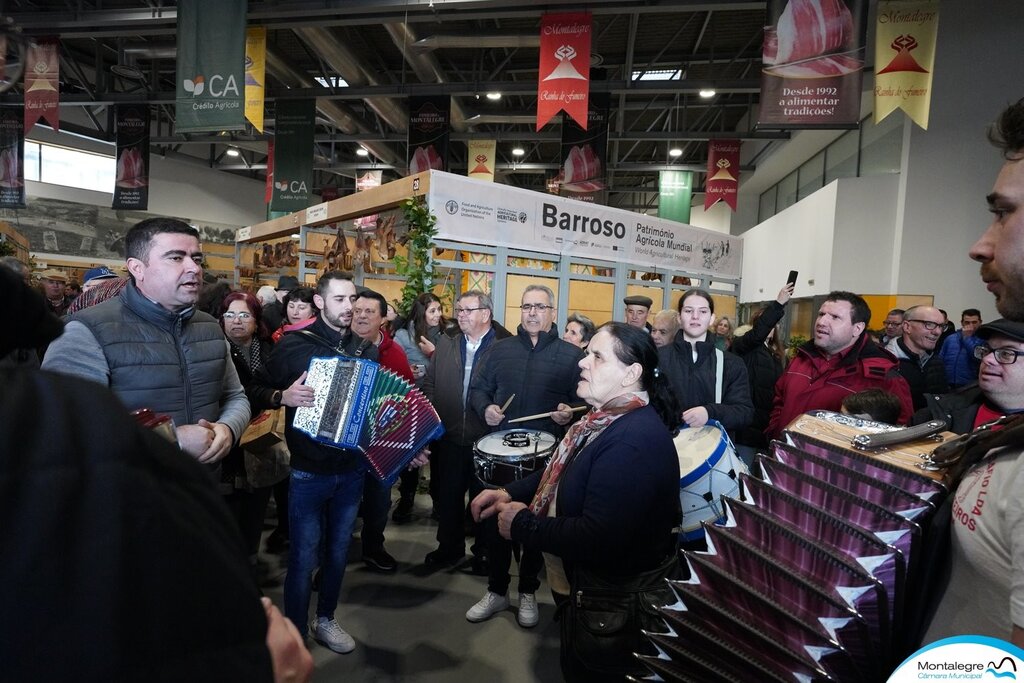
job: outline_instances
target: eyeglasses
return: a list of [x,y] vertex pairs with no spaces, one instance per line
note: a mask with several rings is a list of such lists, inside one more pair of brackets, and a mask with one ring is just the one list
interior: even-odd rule
[[908,319],[904,322],[913,322],[921,324],[928,331],[933,331],[936,329],[943,327],[946,323],[928,321],[924,320],[916,319]]
[[246,312],[237,312],[229,311],[222,314],[222,318],[228,320],[232,320],[236,318],[242,321],[247,321],[253,318],[253,314]]
[[984,345],[980,345],[974,348],[974,357],[979,360],[992,353],[998,363],[1006,365],[1013,364],[1019,356],[1024,356],[1024,351],[1019,351],[1009,347],[998,348],[994,349]]
[[888,321],[888,320],[884,322],[885,327],[891,327],[898,326],[902,324],[902,321]]
[[466,307],[467,308],[459,307],[454,308],[454,313],[456,316],[464,314],[468,314],[476,311],[483,310],[488,310],[484,307],[472,307],[474,308]]
[[523,312],[527,312],[536,311],[542,312],[555,307],[553,306],[541,304],[524,304],[519,307]]

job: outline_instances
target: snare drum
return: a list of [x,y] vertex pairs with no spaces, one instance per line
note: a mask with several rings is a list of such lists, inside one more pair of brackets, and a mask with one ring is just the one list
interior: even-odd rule
[[676,448],[680,467],[680,494],[683,516],[680,540],[684,542],[699,541],[705,537],[701,521],[718,521],[724,516],[721,500],[722,496],[738,497],[739,483],[739,473],[748,471],[747,467],[740,459],[724,428],[716,420],[709,420],[705,426],[697,428],[682,428],[673,440]]
[[549,433],[537,430],[512,429],[491,433],[476,441],[474,445],[474,461],[477,476],[484,485],[493,488],[501,487],[514,481],[521,479],[546,466],[549,457],[554,451],[558,443],[556,437]]

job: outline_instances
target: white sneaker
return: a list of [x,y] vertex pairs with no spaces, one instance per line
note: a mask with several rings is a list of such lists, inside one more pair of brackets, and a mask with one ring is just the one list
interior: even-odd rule
[[352,652],[355,648],[355,641],[349,634],[342,629],[334,618],[317,617],[310,626],[313,638],[333,651],[342,654]]
[[501,595],[488,591],[483,598],[468,610],[466,614],[466,619],[471,622],[480,622],[488,619],[509,607],[509,603],[506,595]]
[[517,620],[520,626],[527,628],[533,627],[537,625],[539,621],[539,613],[535,594],[529,593],[519,593],[519,605],[517,615]]

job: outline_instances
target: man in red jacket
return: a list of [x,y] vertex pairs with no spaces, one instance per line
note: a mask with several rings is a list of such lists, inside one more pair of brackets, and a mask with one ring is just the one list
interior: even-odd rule
[[[380,365],[413,384],[414,378],[407,356],[399,344],[395,343],[383,325],[387,309],[387,302],[383,295],[371,290],[365,289],[359,292],[352,309],[352,329],[355,334],[376,346]],[[384,532],[391,503],[391,487],[383,484],[369,473],[365,477],[362,509],[363,523],[361,534],[363,561],[370,569],[388,574],[397,570],[397,561],[384,548]],[[411,472],[414,482],[418,482],[418,472]]]
[[773,409],[765,434],[770,439],[776,438],[794,418],[807,411],[820,409],[839,411],[843,397],[868,388],[878,388],[896,395],[901,403],[900,424],[906,424],[912,413],[912,401],[907,381],[900,375],[897,359],[870,341],[864,330],[872,314],[863,298],[850,292],[836,291],[829,293],[819,310],[813,340],[801,346],[776,385]]

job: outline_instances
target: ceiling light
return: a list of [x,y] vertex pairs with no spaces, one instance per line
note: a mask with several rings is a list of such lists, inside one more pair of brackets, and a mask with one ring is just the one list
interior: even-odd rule
[[525,150],[520,147],[516,147],[512,149],[512,151],[513,156],[515,156],[519,157],[525,155]]
[[488,92],[486,95],[487,99],[492,101],[496,101],[501,99],[502,95],[500,92]]
[[230,147],[226,150],[226,154],[231,157],[240,157],[240,151],[236,148]]
[[678,157],[682,154],[682,150],[678,147],[674,147],[669,149],[668,153],[670,157]]
[[301,235],[299,234],[294,234],[290,235],[291,240],[292,239],[297,240],[301,239]]
[[362,157],[366,157],[369,155],[369,151],[365,148],[363,147],[359,147],[356,152],[357,155]]
[[716,91],[713,89],[704,88],[706,89],[701,89],[698,93],[701,98],[708,99],[713,97],[716,95]]

